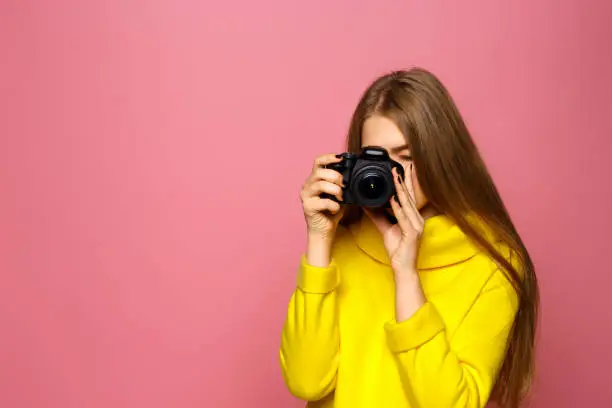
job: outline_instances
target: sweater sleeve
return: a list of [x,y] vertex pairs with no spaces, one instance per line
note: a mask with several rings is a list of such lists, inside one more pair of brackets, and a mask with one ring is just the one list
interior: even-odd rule
[[285,382],[290,392],[296,397],[309,401],[321,400],[335,389],[339,355],[338,300],[337,287],[339,283],[339,271],[334,261],[326,269],[308,265],[304,256],[302,258],[298,274],[297,286],[290,300],[283,330],[280,351],[280,363]]
[[502,272],[497,271],[488,281],[451,339],[446,329],[445,322],[432,303],[427,302],[409,319],[400,323],[388,322],[385,327],[388,346],[395,356],[404,390],[413,407],[427,408],[434,407],[457,408],[480,408],[486,405],[507,350],[507,342],[517,310],[517,294]]

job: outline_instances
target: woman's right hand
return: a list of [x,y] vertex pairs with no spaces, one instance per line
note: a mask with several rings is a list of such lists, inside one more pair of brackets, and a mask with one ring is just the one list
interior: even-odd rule
[[333,240],[337,226],[342,216],[343,212],[341,205],[337,202],[328,198],[322,198],[321,194],[326,193],[332,195],[342,202],[342,175],[338,172],[334,170],[325,168],[326,165],[340,162],[342,159],[333,154],[326,154],[316,158],[312,171],[304,184],[300,195],[307,226],[309,241],[321,239],[319,240],[329,241]]

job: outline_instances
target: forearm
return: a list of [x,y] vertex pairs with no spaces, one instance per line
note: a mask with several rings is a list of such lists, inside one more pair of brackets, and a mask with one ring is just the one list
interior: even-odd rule
[[400,285],[396,282],[396,295],[404,297],[396,302],[397,312],[396,322],[386,326],[389,347],[395,356],[404,390],[411,400],[415,402],[417,407],[479,408],[478,398],[471,374],[465,370],[456,355],[452,353],[446,338],[445,326],[434,306],[424,300],[423,292],[412,276],[402,276]]
[[408,319],[426,303],[426,299],[422,289],[419,277],[415,268],[411,270],[401,271],[395,272],[395,289],[396,295],[395,299],[396,307],[396,321],[399,323]]
[[400,376],[406,392],[418,407],[480,408],[486,405],[499,369],[503,363],[508,338],[517,309],[514,290],[500,272],[489,280],[468,312],[449,338],[445,321],[433,303],[425,299],[417,279],[412,274],[396,275],[397,312],[396,321],[386,324],[387,343],[397,362]]
[[395,349],[395,353],[399,375],[404,386],[405,391],[419,408],[439,407],[458,408],[480,408],[486,404],[489,385],[484,386],[488,379],[483,378],[475,368],[461,362],[458,357],[450,348],[446,338],[446,334],[443,330],[426,342],[413,345],[411,349],[401,350]]
[[283,330],[280,356],[282,371],[287,385],[292,394],[299,398],[307,400],[318,400],[334,390],[339,357],[338,302],[336,288],[339,282],[338,269],[332,261],[325,267],[318,267],[310,264],[304,255],[298,275],[298,285],[290,301]]
[[339,335],[337,317],[337,301],[335,292],[325,295],[304,293],[300,288],[296,290],[288,308],[287,318],[283,331],[280,352],[280,361],[283,375],[288,389],[294,396],[306,400],[318,400],[331,392],[335,386],[336,376],[339,359]]
[[[424,307],[427,302],[416,270],[407,270],[395,273],[396,305],[396,324],[393,339],[398,342],[393,346],[400,369],[399,373],[406,390],[419,405],[425,407],[430,406],[435,400],[435,406],[462,407],[475,405],[465,403],[473,399],[469,385],[470,376],[465,374],[458,360],[450,351],[443,329],[443,325],[437,314],[431,305]],[[415,344],[403,344],[402,335],[397,334],[408,329],[411,333],[409,343],[415,340]],[[448,384],[456,385],[449,390]],[[417,339],[422,336],[421,341]]]
[[325,268],[329,266],[331,262],[331,250],[333,242],[333,238],[323,235],[309,233],[307,237],[307,241],[306,260],[309,265],[322,268]]

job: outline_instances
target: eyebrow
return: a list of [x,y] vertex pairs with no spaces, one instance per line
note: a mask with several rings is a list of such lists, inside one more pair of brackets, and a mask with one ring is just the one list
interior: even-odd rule
[[397,153],[401,152],[405,150],[409,150],[410,148],[409,144],[403,144],[405,145],[398,146],[390,149],[392,153]]

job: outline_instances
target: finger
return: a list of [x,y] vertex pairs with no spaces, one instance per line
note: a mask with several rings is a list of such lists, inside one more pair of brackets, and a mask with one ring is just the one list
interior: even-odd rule
[[369,218],[370,218],[377,228],[381,234],[385,234],[393,225],[387,218],[384,214],[365,208],[364,207],[364,211]]
[[319,180],[311,183],[308,187],[309,196],[320,196],[323,192],[334,196],[339,199],[341,202],[343,198],[342,189],[340,186],[331,182],[323,180]]
[[342,174],[332,169],[318,168],[314,170],[312,177],[312,181],[318,181],[322,180],[330,182],[338,185],[342,187],[343,185],[343,179]]
[[398,196],[402,211],[411,224],[413,228],[418,228],[420,223],[419,219],[420,215],[416,207],[416,205],[409,196],[409,192],[405,186],[405,184],[400,178],[398,173],[395,168],[393,169],[395,177],[394,177],[397,196]]
[[327,211],[332,214],[336,214],[340,212],[341,208],[340,204],[330,199],[322,199],[318,197],[313,197],[304,203],[304,209],[310,213]]
[[411,207],[411,203],[409,198],[407,189],[404,186],[402,181],[396,168],[392,168],[392,172],[394,176],[394,184],[396,192],[396,196],[398,197],[400,206],[405,210]]
[[419,223],[419,225],[423,226],[424,220],[418,208],[417,209],[416,199],[416,195],[414,185],[414,180],[416,180],[416,175],[414,169],[414,165],[412,162],[410,165],[410,183],[401,183],[405,185],[412,203]]
[[413,165],[414,164],[410,163],[409,171],[410,175],[409,179],[410,181],[406,183],[406,182],[402,183],[406,188],[408,192],[410,198],[416,209],[416,200],[413,181]]
[[402,208],[397,200],[393,197],[390,201],[391,206],[394,214],[397,220],[398,220],[398,224],[403,232],[407,232],[414,228],[408,217],[406,213]]
[[411,219],[417,231],[422,231],[424,224],[424,219],[416,203],[416,196],[414,188],[414,180],[416,179],[414,175],[414,168],[412,163],[410,166],[410,172],[411,176],[410,178],[410,182],[406,183],[405,180],[402,184],[406,190],[411,203],[413,210],[409,213],[412,215]]
[[313,172],[318,168],[323,167],[328,164],[340,162],[342,159],[342,157],[338,157],[338,155],[329,153],[331,154],[328,154],[322,155],[316,158],[314,164],[313,168]]

